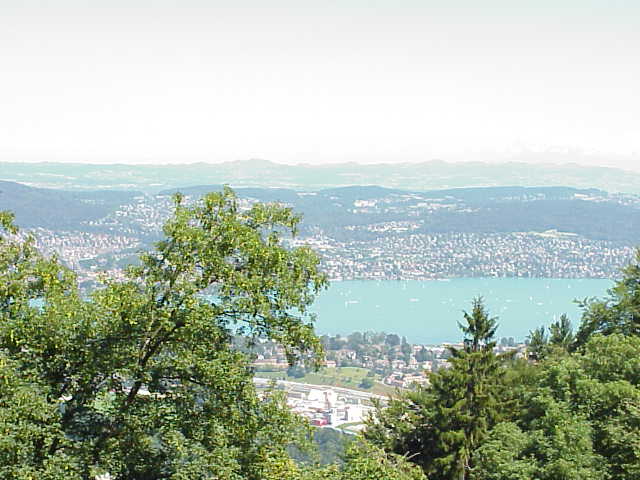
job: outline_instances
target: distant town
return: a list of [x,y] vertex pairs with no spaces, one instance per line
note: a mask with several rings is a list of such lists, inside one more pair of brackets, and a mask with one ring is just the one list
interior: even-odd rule
[[309,244],[322,255],[324,269],[332,280],[419,280],[464,277],[529,277],[552,278],[610,278],[616,276],[620,268],[629,263],[635,248],[604,241],[590,240],[576,235],[553,231],[540,232],[522,232],[502,234],[454,233],[428,235],[424,234],[413,234],[400,237],[384,237],[371,241],[359,241],[341,242],[322,236],[302,238],[296,244]]
[[[340,225],[311,223],[314,217],[302,226],[299,236],[287,240],[291,246],[310,245],[320,256],[323,269],[331,281],[350,280],[417,280],[466,277],[614,278],[633,256],[635,243],[621,239],[590,238],[582,234],[554,229],[497,233],[456,231],[428,233],[429,217],[414,216],[417,208],[425,212],[466,212],[467,207],[458,200],[425,202],[413,195],[394,195],[377,200],[353,200],[351,207],[341,204],[340,208],[348,210],[352,224],[345,220]],[[83,222],[82,229],[62,230],[40,227],[27,228],[22,234],[33,233],[38,248],[51,254],[55,253],[79,274],[81,281],[90,288],[105,273],[113,278],[122,275],[122,268],[135,261],[138,253],[160,238],[162,226],[172,210],[171,195],[146,195],[140,194],[102,218]],[[579,199],[581,205],[588,200],[592,204],[637,209],[636,197],[618,196],[610,198]],[[259,198],[240,198],[241,208],[248,208]],[[399,206],[410,201],[415,202],[402,210]],[[389,219],[389,215],[405,219],[399,220]],[[523,197],[526,202],[535,202],[527,197]],[[198,198],[187,196],[188,202]]]

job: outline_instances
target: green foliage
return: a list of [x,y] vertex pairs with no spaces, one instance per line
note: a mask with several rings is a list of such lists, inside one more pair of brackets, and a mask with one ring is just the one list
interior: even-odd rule
[[42,387],[21,377],[17,364],[0,351],[0,478],[22,480],[26,480],[35,478],[53,480],[61,478],[80,479],[77,460],[62,452],[54,456],[47,456],[45,452],[55,444],[69,444],[56,421],[57,413],[57,404],[47,400]]
[[[483,444],[478,451],[480,459],[474,474],[479,478],[512,478],[509,467],[510,459],[533,472],[529,478],[553,479],[560,478],[615,478],[638,479],[640,459],[638,446],[640,441],[638,414],[640,410],[640,395],[636,365],[640,347],[640,339],[618,335],[604,336],[596,335],[586,345],[583,353],[549,357],[507,381],[520,383],[520,387],[511,393],[519,398],[509,416],[513,423],[491,432],[488,443]],[[496,440],[505,437],[501,443]]]
[[382,478],[390,480],[420,480],[425,478],[420,470],[408,462],[401,456],[391,456],[385,455],[383,451],[365,443],[360,443],[354,442],[347,450],[345,460],[345,465],[342,474],[343,480],[374,480]]
[[584,310],[581,325],[576,336],[576,347],[584,346],[590,337],[597,333],[608,335],[615,333],[619,333],[627,335],[640,335],[640,249],[637,249],[634,261],[622,270],[623,277],[608,292],[608,297],[602,300],[586,299],[580,303]]
[[[125,480],[188,479],[403,480],[474,480],[600,480],[611,479],[640,480],[640,250],[636,264],[629,266],[606,300],[586,302],[582,324],[575,338],[566,315],[551,325],[549,337],[543,327],[531,333],[528,346],[535,363],[493,354],[497,321],[489,316],[481,299],[474,299],[471,313],[464,312],[464,348],[450,350],[450,367],[431,375],[431,386],[396,395],[363,432],[367,442],[350,442],[339,465],[295,464],[286,447],[309,438],[307,425],[287,410],[282,393],[268,392],[260,399],[253,386],[249,355],[263,340],[283,345],[291,365],[314,366],[323,358],[322,344],[314,334],[308,307],[327,281],[317,270],[318,259],[309,249],[283,249],[281,236],[295,231],[299,219],[287,208],[259,204],[244,212],[229,189],[188,208],[177,195],[175,216],[164,226],[165,239],[128,270],[125,280],[108,280],[87,299],[80,294],[75,275],[52,258],[45,258],[35,250],[33,240],[17,241],[11,214],[0,212],[0,362],[0,479],[92,479],[104,474]],[[372,341],[368,333],[323,340],[330,347],[365,346]],[[322,463],[332,460],[343,447],[323,431],[326,454]],[[408,348],[398,336],[380,336],[390,350]],[[373,381],[362,374],[356,381]],[[238,347],[237,334],[246,340]]]
[[495,346],[494,338],[497,327],[496,319],[489,316],[480,297],[473,301],[471,314],[464,312],[465,324],[459,324],[465,336],[463,350],[452,349],[451,368],[444,371],[433,379],[432,386],[437,398],[437,419],[440,430],[439,446],[444,454],[433,463],[444,472],[461,479],[467,478],[468,473],[473,467],[473,454],[499,416],[499,406],[496,400],[498,377],[499,361],[492,351]]
[[558,320],[550,325],[550,332],[549,343],[552,345],[557,346],[567,351],[572,344],[574,339],[573,328],[569,319],[566,314],[562,314]]
[[538,328],[531,331],[530,332],[527,338],[528,343],[527,348],[528,352],[532,359],[542,359],[545,355],[547,351],[548,347],[548,339],[544,325]]
[[299,379],[304,377],[306,373],[304,368],[298,365],[294,365],[294,366],[289,367],[286,372],[287,375],[296,379]]
[[385,343],[389,346],[394,347],[400,345],[401,340],[399,336],[396,334],[389,334],[386,336]]
[[485,441],[477,450],[475,455],[476,464],[473,470],[473,480],[527,480],[532,478],[536,470],[536,463],[534,458],[526,454],[531,440],[515,423],[506,422],[497,424],[492,430]]
[[547,335],[546,328],[542,326],[529,332],[527,339],[527,349],[529,357],[533,360],[540,360],[552,353],[558,354],[566,352],[572,348],[574,340],[573,328],[570,319],[563,313],[558,320],[549,326],[549,335]]
[[4,230],[9,233],[16,234],[17,230],[14,224],[14,215],[7,211],[0,211],[0,226]]
[[537,475],[533,477],[546,480],[565,479],[569,480],[592,479],[600,479],[605,478],[600,470],[601,460],[593,449],[591,437],[591,427],[586,419],[579,415],[572,413],[570,405],[541,395],[532,400],[532,411],[541,413],[529,423],[529,434],[532,439],[531,452],[533,457],[537,459]]
[[[0,454],[6,478],[88,478],[105,472],[122,479],[172,478],[177,479],[217,478],[242,479],[282,478],[294,467],[284,449],[304,426],[285,406],[283,396],[272,394],[260,400],[255,392],[247,356],[232,347],[232,334],[238,331],[252,339],[267,338],[283,345],[290,360],[313,364],[322,358],[322,347],[314,333],[308,307],[326,280],[317,270],[318,258],[307,248],[288,250],[279,245],[282,234],[295,231],[298,218],[287,208],[259,204],[247,211],[240,210],[233,192],[207,195],[199,204],[188,208],[177,195],[174,216],[164,227],[165,239],[156,244],[156,250],[142,255],[140,265],[130,268],[124,281],[109,280],[87,300],[80,296],[73,273],[36,253],[31,240],[21,243],[0,235],[0,347],[3,380]],[[0,216],[5,231],[14,231],[8,214]]]
[[614,334],[610,336],[595,335],[585,347],[583,355],[580,356],[582,366],[591,376],[601,382],[626,381],[635,386],[640,386],[640,336],[627,336],[619,334]]
[[350,442],[354,440],[354,436],[332,428],[313,428],[311,434],[310,443],[302,445],[294,445],[290,446],[289,451],[290,455],[298,464],[307,465],[314,465],[315,462],[321,465],[343,464],[346,449]]
[[395,397],[386,409],[379,411],[379,419],[368,424],[365,437],[388,452],[405,455],[421,467],[431,479],[515,480],[600,479],[620,478],[640,480],[640,336],[617,333],[591,334],[577,352],[567,352],[572,340],[571,324],[564,316],[551,326],[549,339],[544,328],[531,332],[529,349],[536,361],[502,359],[490,354],[495,324],[476,299],[472,313],[465,315],[466,324],[460,325],[466,334],[464,350],[452,350],[451,367],[431,376],[432,386]]
[[419,468],[409,462],[402,456],[385,454],[382,450],[364,442],[354,441],[347,447],[343,467],[332,466],[321,469],[312,469],[302,473],[298,480],[323,480],[327,479],[338,480],[427,480]]
[[374,383],[373,379],[367,376],[368,377],[363,377],[359,385],[360,388],[366,389],[370,389],[373,387]]
[[392,401],[387,409],[378,411],[379,420],[369,424],[364,436],[386,450],[407,456],[422,467],[431,479],[467,478],[474,465],[474,453],[500,416],[500,408],[496,396],[499,390],[501,361],[493,352],[495,344],[494,338],[497,325],[496,320],[488,315],[482,301],[479,297],[473,301],[471,313],[464,312],[465,323],[459,325],[465,336],[463,349],[451,349],[451,368],[441,370],[430,376],[432,386],[399,396]]
[[473,480],[492,480],[539,479],[550,480],[563,479],[572,480],[605,478],[601,469],[601,458],[593,451],[591,439],[591,428],[586,420],[571,413],[567,405],[546,397],[539,397],[532,405],[533,409],[540,411],[540,416],[534,418],[524,431],[514,423],[508,422],[497,424],[480,448],[476,452],[476,464],[472,473]]

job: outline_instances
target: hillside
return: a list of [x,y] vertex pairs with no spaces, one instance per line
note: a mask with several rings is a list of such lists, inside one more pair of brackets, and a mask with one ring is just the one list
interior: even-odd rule
[[[375,186],[347,186],[315,191],[253,187],[236,189],[243,209],[255,202],[279,202],[291,207],[303,216],[298,238],[291,240],[292,245],[309,244],[321,255],[323,268],[332,279],[423,279],[461,277],[503,277],[508,276],[588,278],[610,278],[616,276],[620,267],[630,260],[640,237],[640,196],[608,193],[602,190],[567,187],[480,187],[425,191],[412,191]],[[156,195],[122,191],[69,191],[35,188],[4,181],[0,186],[0,210],[14,210],[19,225],[28,229],[37,228],[38,246],[48,252],[56,252],[72,266],[90,276],[101,270],[117,271],[135,258],[135,253],[160,237],[162,224],[172,212],[172,192],[181,191],[190,203],[207,192],[222,189],[220,185],[205,185],[165,190]]]
[[98,190],[94,191],[68,191],[30,187],[25,185],[13,182],[0,181],[0,210],[9,210],[15,214],[17,224],[25,228],[32,228],[37,227],[51,229],[87,229],[87,222],[96,221],[102,219],[120,207],[133,201],[141,193],[129,191]]
[[[426,191],[406,191],[375,186],[351,186],[310,192],[300,192],[284,189],[237,188],[236,192],[241,197],[263,202],[285,202],[303,214],[303,226],[309,231],[319,227],[345,241],[356,239],[371,239],[389,235],[448,233],[480,233],[541,232],[553,230],[579,235],[591,239],[634,243],[640,236],[640,197],[611,195],[601,190],[564,187],[484,187]],[[206,192],[220,190],[220,186],[212,185],[176,189],[159,192],[162,196],[178,191],[189,196],[198,196]],[[405,227],[391,224],[404,224],[408,222],[411,226]]]

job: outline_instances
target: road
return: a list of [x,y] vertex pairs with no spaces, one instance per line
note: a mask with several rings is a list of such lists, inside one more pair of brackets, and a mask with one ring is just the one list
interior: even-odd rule
[[[366,392],[328,385],[319,385],[302,383],[280,380],[276,380],[276,384],[285,388],[285,390],[303,393],[307,393],[312,389],[332,389],[337,393],[353,399],[357,399],[359,404],[364,400],[371,402],[374,398],[384,402],[388,401],[388,397]],[[266,387],[274,380],[254,377],[254,384],[257,386]]]

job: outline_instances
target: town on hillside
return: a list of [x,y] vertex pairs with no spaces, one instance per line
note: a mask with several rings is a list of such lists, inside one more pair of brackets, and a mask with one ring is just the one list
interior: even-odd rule
[[[320,370],[299,364],[290,365],[283,347],[271,341],[259,341],[249,347],[240,336],[236,341],[239,347],[252,354],[256,386],[265,388],[273,382],[287,394],[287,402],[292,410],[307,418],[313,425],[336,428],[349,432],[357,431],[369,415],[374,413],[373,405],[375,400],[384,404],[389,395],[429,384],[429,374],[450,366],[451,348],[463,348],[463,343],[445,343],[438,345],[413,344],[398,335],[381,332],[354,332],[349,335],[324,335],[320,337],[327,355]],[[512,353],[517,357],[525,357],[527,348],[526,343],[517,343],[514,338],[502,337],[494,348],[496,354]]]

